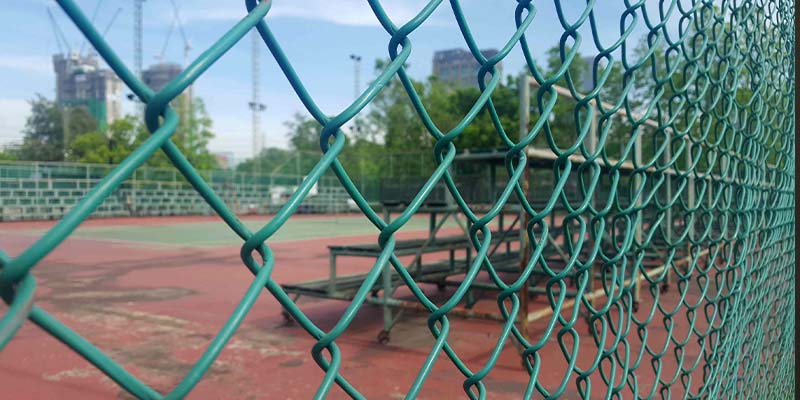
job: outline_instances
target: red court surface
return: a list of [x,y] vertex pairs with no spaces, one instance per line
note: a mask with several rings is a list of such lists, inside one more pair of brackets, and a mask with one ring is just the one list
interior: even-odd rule
[[[33,269],[38,282],[37,304],[67,324],[156,390],[166,393],[182,379],[236,306],[253,277],[239,260],[239,246],[177,246],[71,237]],[[309,353],[315,341],[297,325],[285,323],[278,303],[265,289],[235,335],[189,397],[196,399],[304,399],[313,397],[324,374]],[[435,341],[426,324],[427,314],[406,312],[392,332],[392,342],[380,345],[375,339],[383,324],[379,306],[366,304],[338,342],[343,354],[342,374],[369,399],[403,399]],[[131,397],[101,372],[29,321],[0,354],[0,386],[9,399],[102,399]],[[277,260],[273,276],[278,283],[294,283],[327,275],[329,238],[277,242],[271,245]],[[449,342],[473,371],[483,367],[502,329],[499,322],[453,317]],[[529,379],[516,346],[509,341],[485,382],[489,399],[521,399]],[[429,399],[464,398],[463,377],[446,356],[440,355],[419,397]],[[37,236],[26,232],[52,227],[53,222],[0,223],[0,247],[13,257],[34,242]],[[567,366],[556,338],[559,323],[543,349],[540,382],[551,391],[559,385]],[[347,302],[303,297],[299,303],[304,312],[323,329],[331,329],[346,308]],[[82,227],[123,225],[174,224],[201,221],[217,221],[213,218],[168,218],[89,220]],[[579,322],[579,367],[587,368],[598,351],[585,323]],[[664,346],[666,330],[656,309],[656,317],[648,328],[650,347]],[[366,272],[373,260],[362,258],[341,258],[341,274]],[[639,368],[640,396],[649,392],[655,375],[647,355]],[[678,367],[671,349],[664,358],[661,379],[671,379]],[[345,232],[334,240],[337,244],[375,242],[376,235],[347,236]],[[423,290],[442,304],[452,292],[452,288],[440,291],[432,284]],[[686,346],[684,368],[703,353],[701,347]],[[592,377],[594,399],[606,393],[598,371]],[[483,311],[496,311],[495,292],[475,307]],[[543,321],[531,326],[531,340],[540,340],[546,329]],[[677,289],[659,297],[661,305],[678,303]],[[641,346],[634,325],[628,334],[633,352]],[[636,315],[643,318],[651,309],[646,289],[641,310]],[[398,239],[425,237],[425,230],[400,233]],[[573,375],[564,398],[578,398]],[[347,398],[343,391],[334,386],[328,398]],[[540,296],[531,307],[549,307]],[[682,394],[680,380],[674,385],[673,396]],[[677,325],[672,338],[688,334]],[[621,369],[617,366],[617,384],[623,379]],[[409,292],[401,287],[397,297]]]

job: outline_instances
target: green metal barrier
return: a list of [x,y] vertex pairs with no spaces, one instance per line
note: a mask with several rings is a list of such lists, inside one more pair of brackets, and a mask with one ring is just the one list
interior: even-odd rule
[[[385,267],[394,269],[428,315],[428,326],[435,342],[405,397],[416,398],[436,362],[451,362],[463,376],[463,388],[469,399],[486,398],[485,382],[508,339],[517,343],[530,381],[521,397],[560,397],[572,384],[582,398],[617,398],[630,391],[637,397],[733,398],[790,398],[794,396],[794,121],[794,3],[790,1],[660,1],[655,9],[645,1],[626,1],[618,39],[606,47],[599,39],[593,14],[606,3],[587,0],[584,11],[570,23],[555,0],[563,32],[560,55],[565,67],[547,77],[535,63],[525,33],[536,20],[535,2],[518,0],[515,17],[516,30],[496,56],[486,59],[480,52],[457,0],[449,2],[464,39],[481,66],[477,80],[483,93],[459,125],[444,133],[431,119],[403,67],[413,50],[411,36],[443,2],[432,0],[402,27],[394,24],[377,0],[368,0],[377,20],[389,35],[390,62],[353,104],[331,117],[315,104],[265,21],[272,3],[246,0],[247,15],[161,91],[154,94],[124,64],[72,0],[57,1],[124,83],[146,104],[146,120],[152,136],[100,182],[59,223],[14,259],[0,251],[0,293],[9,307],[0,321],[0,347],[8,343],[25,320],[30,320],[80,354],[134,396],[151,399],[184,397],[199,382],[265,288],[317,342],[310,350],[314,360],[325,373],[315,397],[323,399],[336,384],[353,398],[364,398],[343,373],[344,357],[335,340],[346,330]],[[157,150],[163,150],[181,174],[242,240],[241,259],[255,277],[240,303],[183,380],[169,394],[158,393],[33,302],[36,286],[32,270]],[[169,139],[180,121],[168,104],[254,27],[309,112],[320,124],[321,158],[274,218],[257,232],[249,232]],[[368,219],[381,231],[376,239],[383,250],[339,321],[328,331],[321,329],[297,307],[270,274],[276,266],[268,241],[294,213],[315,183],[331,170]],[[431,137],[435,139],[435,169],[401,215],[388,224],[370,207],[339,160],[348,139],[340,128],[368,105],[389,80],[399,77]],[[427,297],[394,252],[395,234],[410,219],[439,182],[444,182],[469,224],[475,255],[463,282],[441,306]],[[458,151],[453,143],[483,108],[488,108],[505,148],[504,163],[509,178],[488,214],[476,215],[462,197],[449,169]],[[498,289],[497,304],[505,322],[484,366],[469,368],[448,340],[452,329],[448,313],[462,301],[479,271],[486,271]],[[521,79],[527,89],[529,80],[536,85],[535,117],[515,141],[499,120],[490,97],[501,77],[493,69],[516,46],[521,47],[530,77]],[[490,223],[513,197],[524,212],[529,253],[518,277],[510,283],[503,281],[486,255],[491,245]],[[534,271],[547,277],[545,292],[551,308],[544,331],[529,337],[520,315],[521,291]],[[578,28],[589,26],[599,55],[594,60],[594,89],[582,95],[567,67],[578,52],[566,44],[583,40]],[[533,206],[526,197],[529,181],[524,178],[531,158],[528,145],[545,138],[554,182],[552,187],[531,186],[531,190],[547,190],[548,201]],[[559,386],[546,388],[539,376],[548,363],[539,352],[552,338],[558,341],[568,367]],[[568,251],[566,264],[556,269],[542,257],[557,205]],[[558,100],[570,99],[577,135],[567,146],[551,131],[548,119]],[[614,147],[628,163],[614,162],[605,154],[611,125],[619,116],[628,127],[624,145]],[[615,55],[629,47],[633,24],[646,27],[648,53],[640,60]],[[653,83],[652,99],[635,114],[629,100],[632,80],[644,76]],[[620,98],[600,98],[609,75],[600,63],[621,65],[625,77]],[[660,286],[672,279],[676,282],[681,301],[669,308],[659,302]],[[587,367],[577,365],[579,339],[592,341],[598,348]],[[578,175],[583,201],[570,201],[562,194],[568,178]],[[661,268],[648,268],[642,260],[655,242],[661,243]],[[638,290],[647,290],[655,300],[648,310],[632,311]],[[577,301],[570,303],[564,298],[567,276],[576,279]],[[669,342],[659,347],[646,341],[655,329],[665,330]],[[576,330],[580,312],[589,313],[589,337]],[[593,270],[602,274],[600,296],[588,285]],[[653,385],[642,385],[637,375],[646,369],[656,375]],[[663,359],[673,355],[679,367],[670,374],[663,371]],[[701,354],[687,355],[688,344],[699,344]],[[663,68],[655,68],[659,49],[665,51]],[[630,347],[633,337],[645,343],[636,352]],[[596,123],[597,142],[586,143]],[[654,144],[643,154],[642,139]]]
[[[62,217],[115,167],[110,165],[45,162],[0,162],[0,221],[57,219]],[[92,212],[91,217],[149,216],[183,215],[213,215],[213,210],[194,188],[175,169],[142,167],[124,181]],[[228,208],[236,214],[264,214],[273,212],[285,202],[280,193],[293,190],[303,179],[303,174],[254,174],[223,170],[197,171],[208,184],[223,200]],[[329,213],[350,211],[347,205],[349,196],[332,173],[319,181],[318,194],[304,198],[303,211],[310,213]],[[359,188],[370,201],[377,202],[378,196],[368,185],[374,180],[359,178]]]
[[[114,169],[116,165],[57,162],[0,161],[0,221],[57,219],[62,217],[100,181]],[[141,166],[126,180],[92,213],[92,217],[149,216],[178,215],[209,215],[215,212],[175,168]],[[301,164],[314,165],[319,153],[297,152],[283,164],[271,170],[266,168],[260,173],[254,173],[221,169],[196,171],[223,199],[227,207],[237,214],[270,213],[283,205],[283,193],[292,191],[305,177]],[[371,203],[378,203],[381,180],[413,176],[420,179],[426,163],[423,153],[392,153],[387,155],[374,154],[360,155],[344,158],[358,171],[354,174],[354,182],[364,197]],[[330,213],[353,211],[348,201],[350,197],[341,185],[333,172],[329,171],[318,183],[318,194],[304,198],[302,211],[312,213]],[[379,176],[373,171],[365,170],[364,165],[390,171]],[[397,168],[391,168],[391,164],[398,164]],[[427,160],[427,164],[433,164],[433,160]],[[152,204],[162,204],[151,208]]]

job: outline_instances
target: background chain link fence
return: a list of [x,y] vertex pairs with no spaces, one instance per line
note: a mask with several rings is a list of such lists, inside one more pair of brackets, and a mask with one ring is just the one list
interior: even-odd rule
[[[519,0],[514,17],[517,29],[494,57],[483,57],[457,0],[449,4],[467,45],[481,66],[478,80],[482,94],[458,126],[443,132],[431,118],[403,67],[412,52],[412,35],[444,2],[432,0],[404,25],[396,26],[377,0],[369,0],[370,7],[389,36],[388,50],[391,61],[348,108],[330,117],[317,106],[265,21],[272,3],[246,0],[247,15],[160,92],[154,93],[131,72],[72,0],[57,1],[124,83],[146,104],[146,121],[152,136],[101,181],[38,241],[13,258],[0,251],[0,289],[8,308],[0,321],[0,347],[6,345],[27,318],[80,354],[130,393],[141,398],[182,398],[199,382],[265,288],[317,342],[309,351],[324,374],[315,397],[324,398],[336,384],[355,399],[363,397],[342,371],[349,356],[341,352],[335,341],[348,327],[386,265],[392,267],[428,314],[428,327],[435,342],[406,396],[416,398],[436,362],[451,362],[463,376],[464,394],[473,399],[486,397],[484,382],[508,340],[522,348],[521,359],[530,379],[523,397],[559,397],[571,385],[582,397],[791,398],[794,392],[794,130],[794,2],[777,0],[723,1],[629,1],[619,19],[619,39],[605,47],[598,38],[595,14],[606,2],[587,0],[583,12],[570,22],[564,15],[561,1],[554,1],[563,30],[560,55],[563,66],[554,76],[545,76],[533,58],[526,31],[536,20],[536,2]],[[158,393],[33,302],[36,285],[32,270],[157,150],[163,150],[179,172],[242,240],[241,260],[255,277],[240,303],[185,378],[168,394]],[[168,104],[254,27],[309,112],[319,123],[321,156],[288,201],[264,227],[251,233],[169,139],[180,121]],[[295,212],[316,182],[331,170],[365,216],[377,227],[381,253],[356,295],[333,328],[325,332],[309,319],[270,276],[276,266],[268,241]],[[400,216],[387,224],[368,203],[338,158],[346,149],[347,136],[339,129],[365,107],[391,79],[399,79],[433,140],[435,168]],[[395,234],[419,209],[425,199],[442,181],[470,223],[470,238],[476,253],[462,283],[442,305],[429,299],[394,252]],[[462,195],[450,168],[459,150],[453,143],[482,109],[488,109],[502,143],[507,179],[488,212],[476,213]],[[449,312],[461,302],[479,272],[485,270],[500,290],[496,302],[505,322],[484,364],[468,366],[448,340],[451,333]],[[491,244],[490,222],[512,202],[525,216],[529,253],[519,274],[509,282],[496,272],[487,253]],[[524,108],[521,133],[506,131],[494,109],[492,95],[501,78],[493,68],[515,48],[523,50],[528,76],[521,79],[526,94],[532,85],[531,109]],[[534,273],[546,276],[544,288],[552,311],[542,332],[529,336],[520,322],[520,292]],[[593,88],[582,94],[568,68],[582,39],[594,43]],[[539,377],[549,364],[538,351],[555,339],[568,366],[559,385],[545,385]],[[576,129],[568,139],[552,131],[549,121],[556,105],[568,101]],[[550,156],[550,186],[529,178],[529,163],[544,156],[528,150],[535,143]],[[633,25],[646,27],[647,55],[639,60],[626,56]],[[554,236],[568,248],[565,263],[556,266],[544,256]],[[611,65],[620,66],[623,76],[620,93],[610,97],[601,91],[611,75]],[[650,83],[646,104],[632,104],[633,80],[646,78]],[[579,341],[592,343],[591,363],[578,365]],[[661,300],[662,286],[672,280],[678,288],[677,302]],[[573,305],[565,297],[567,283],[574,278],[578,299]],[[588,315],[589,333],[575,329],[582,312]],[[622,144],[611,146],[611,132],[623,126]],[[666,342],[647,341],[656,330],[665,332]],[[639,381],[644,370],[655,376],[653,383]],[[582,38],[579,29],[589,25],[593,38]],[[565,195],[570,179],[579,196]],[[529,201],[529,192],[545,197],[543,202]],[[668,372],[664,366],[668,359],[678,366]],[[637,303],[642,292],[653,301]],[[590,285],[597,278],[600,294]]]
[[[108,164],[57,162],[0,161],[0,221],[57,219],[62,217],[116,166]],[[93,211],[92,217],[191,215],[207,215],[215,212],[192,186],[173,168],[141,166]],[[286,198],[305,178],[304,172],[318,161],[320,154],[298,151],[277,167],[258,173],[254,173],[223,169],[197,171],[233,212],[240,215],[273,213],[286,202]],[[347,159],[354,182],[367,201],[377,204],[380,200],[381,184],[386,181],[419,178],[435,164],[429,154],[417,153],[392,153],[357,156]],[[338,213],[354,211],[350,197],[333,174],[329,172],[317,182],[317,193],[304,198],[301,213]]]

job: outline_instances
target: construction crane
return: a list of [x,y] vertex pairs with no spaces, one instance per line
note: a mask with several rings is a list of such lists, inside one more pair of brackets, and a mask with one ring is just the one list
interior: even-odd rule
[[[88,41],[74,42],[78,51],[73,50],[56,20],[50,8],[46,7],[47,14],[55,33],[59,54],[53,57],[53,64],[56,76],[55,101],[62,110],[62,133],[63,155],[67,157],[67,145],[72,136],[70,132],[70,114],[69,109],[78,106],[83,106],[85,102],[89,102],[88,110],[97,121],[97,129],[104,129],[109,118],[115,118],[115,114],[107,114],[108,101],[115,102],[111,97],[118,95],[118,89],[113,85],[108,86],[112,79],[106,74],[94,74],[97,70],[101,68],[93,54],[94,48],[90,46],[87,53],[83,53]],[[118,8],[102,31],[101,37],[105,37],[108,32],[123,9]],[[102,0],[97,0],[91,20],[93,24],[97,18]],[[105,88],[100,94],[86,89],[85,85],[96,87],[100,86]],[[99,110],[91,106],[92,102],[100,105]],[[67,54],[63,54],[66,47]]]
[[[170,0],[174,15],[173,23],[176,25],[183,41],[183,59],[182,68],[185,68],[192,47],[191,43],[187,37],[180,16],[178,7],[175,0]],[[194,126],[193,89],[193,85],[189,85],[187,89],[186,100],[184,103],[184,114],[188,120],[188,137],[189,143],[194,143]]]
[[[64,47],[66,47],[68,53],[73,52],[66,37],[54,17],[50,8],[51,7],[45,7],[56,38],[56,42],[59,52],[63,54]],[[119,15],[122,11],[122,7],[119,7],[112,16],[111,18],[102,31],[101,36],[105,37]],[[88,42],[84,37],[84,41],[82,42],[77,54],[81,57],[91,56],[93,53],[93,47],[90,47],[85,54],[84,50]],[[99,0],[96,4],[94,11],[91,18],[91,22],[94,23],[103,0]]]
[[188,60],[189,52],[191,51],[192,47],[191,43],[186,34],[180,16],[178,7],[175,0],[170,0],[173,9],[174,15],[174,22],[177,26],[179,32],[183,41],[184,49],[184,59],[183,61],[184,67]]
[[179,14],[179,10],[175,0],[170,0],[174,15],[166,36],[160,53],[153,57],[160,62],[163,62],[168,45],[176,26],[183,41],[183,67],[188,60],[189,52],[191,51],[192,47],[191,43],[186,34]]
[[[72,50],[63,32],[54,17],[50,8],[51,7],[46,7],[46,11],[50,20],[56,39],[56,43],[58,47],[59,54],[64,55],[64,49],[66,48],[67,52],[65,56],[70,57]],[[62,122],[62,153],[66,160],[67,150],[67,139],[69,136],[69,112],[61,112]],[[58,93],[56,96],[58,100]]]
[[[98,0],[95,5],[90,21],[93,25],[95,21],[101,5],[102,4],[102,0]],[[84,39],[79,49],[78,53],[82,56],[84,55],[84,49],[88,40]]]
[[[192,48],[191,43],[186,34],[183,24],[181,20],[178,6],[175,0],[170,0],[173,14],[173,18],[170,25],[160,52],[153,57],[159,62],[151,68],[155,68],[159,65],[166,67],[164,61],[166,52],[174,32],[177,28],[183,42],[183,59],[179,73],[185,66],[188,61],[189,54]],[[182,96],[183,100],[181,103],[180,115],[183,122],[187,128],[187,138],[191,144],[194,139],[193,122],[194,118],[193,97],[193,85],[190,85]],[[170,79],[174,79],[173,75]]]
[[251,64],[252,82],[252,97],[249,103],[249,107],[252,112],[252,135],[253,157],[257,160],[260,152],[263,147],[263,138],[260,132],[260,114],[266,109],[266,105],[260,101],[260,59],[261,41],[257,30],[254,29],[251,34],[252,40],[252,46],[251,50],[252,56]]
[[66,48],[68,54],[72,52],[71,48],[63,32],[54,17],[50,8],[51,7],[46,7],[46,10],[51,23],[52,29],[53,29],[59,51],[60,54],[64,54],[64,48]]
[[165,53],[168,46],[168,44],[174,30],[175,25],[175,21],[173,20],[167,32],[167,34],[164,43],[160,52],[153,57],[159,62],[163,62]]
[[134,52],[134,72],[137,77],[141,79],[142,77],[143,61],[142,56],[143,52],[142,48],[143,38],[143,4],[144,0],[133,0],[134,28],[133,46]]
[[[115,21],[116,19],[122,11],[122,7],[119,7],[115,12],[102,32],[102,37],[105,37],[108,32]],[[94,47],[90,47],[88,51],[87,52],[87,56],[91,56],[96,53],[94,53]],[[82,49],[81,52],[82,54]]]

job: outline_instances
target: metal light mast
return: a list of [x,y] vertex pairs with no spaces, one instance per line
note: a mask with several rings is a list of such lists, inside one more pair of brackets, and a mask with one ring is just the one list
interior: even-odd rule
[[[143,59],[143,51],[142,47],[143,35],[143,29],[142,25],[143,21],[143,4],[144,0],[133,0],[134,16],[134,36],[133,40],[134,48],[134,72],[138,79],[142,79]],[[143,113],[144,107],[142,103],[137,102],[137,106],[139,113]]]
[[260,113],[266,109],[266,105],[261,102],[260,95],[260,62],[259,58],[260,48],[260,38],[257,31],[253,29],[252,34],[252,45],[251,52],[252,58],[251,62],[252,84],[252,98],[249,104],[252,114],[252,136],[253,156],[255,160],[263,147],[263,138],[260,132]]
[[143,4],[144,0],[133,0],[134,14],[134,36],[133,40],[134,54],[134,71],[137,77],[141,78],[141,76],[143,65],[143,53],[142,46],[143,30],[142,26],[143,20]]
[[361,56],[354,54],[350,54],[350,58],[354,63],[354,99],[358,98],[360,91],[360,66],[362,58]]

